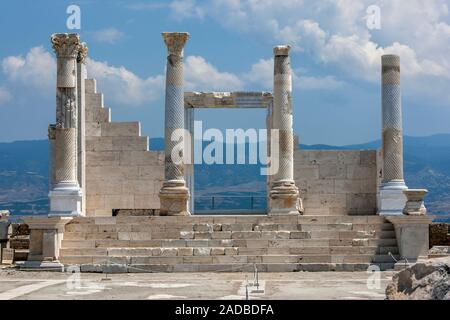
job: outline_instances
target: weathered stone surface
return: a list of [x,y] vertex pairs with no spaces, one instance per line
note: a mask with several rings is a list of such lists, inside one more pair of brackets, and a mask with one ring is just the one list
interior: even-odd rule
[[392,300],[404,299],[411,300],[450,300],[450,257],[444,258],[434,259],[414,264],[414,265],[403,270],[394,275],[391,283],[389,283],[386,289],[386,295],[387,299]]

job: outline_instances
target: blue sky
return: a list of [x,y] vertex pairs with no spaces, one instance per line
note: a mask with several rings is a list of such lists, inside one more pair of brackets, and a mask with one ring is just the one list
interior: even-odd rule
[[[66,32],[67,8],[72,3],[81,7],[81,38],[89,45],[88,73],[98,80],[98,89],[105,94],[105,104],[111,107],[114,121],[141,120],[143,133],[153,137],[163,136],[165,47],[160,33],[164,31],[188,31],[192,36],[185,48],[186,89],[201,91],[230,91],[239,90],[272,91],[272,49],[275,45],[287,43],[292,45],[294,129],[304,144],[320,143],[340,145],[366,142],[380,137],[380,56],[384,53],[400,53],[402,60],[402,82],[405,134],[418,136],[450,132],[450,21],[448,0],[371,0],[323,0],[315,1],[289,0],[139,1],[102,1],[20,0],[0,2],[0,142],[46,138],[47,125],[55,120],[55,63],[49,40],[51,33]],[[211,110],[198,113],[197,119],[205,121],[204,127],[233,128],[264,127],[264,111],[218,111]],[[381,30],[370,30],[366,25],[367,7],[377,5],[381,10]]]

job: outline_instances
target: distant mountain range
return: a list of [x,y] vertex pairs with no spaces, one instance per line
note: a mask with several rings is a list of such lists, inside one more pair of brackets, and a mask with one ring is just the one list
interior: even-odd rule
[[[9,143],[0,143],[0,210],[7,209],[16,215],[31,214],[44,214],[48,212],[48,140],[37,140],[35,141],[20,141]],[[427,188],[430,192],[426,199],[427,208],[431,214],[442,215],[450,215],[450,134],[442,134],[426,137],[405,137],[404,142],[405,172],[405,179],[409,188]],[[244,195],[258,197],[265,196],[265,178],[259,174],[260,165],[214,165],[210,166],[196,165],[195,188],[196,196],[212,197]],[[365,144],[342,146],[318,145],[299,145],[302,150],[339,150],[376,149],[380,147],[380,141],[373,141]],[[164,150],[164,141],[161,137],[150,140],[150,150]]]

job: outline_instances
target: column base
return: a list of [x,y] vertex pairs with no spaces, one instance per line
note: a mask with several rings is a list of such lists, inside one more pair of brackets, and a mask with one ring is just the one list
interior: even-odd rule
[[170,181],[164,182],[163,186],[159,194],[161,206],[160,207],[160,216],[190,216],[189,207],[189,202],[190,196],[189,189],[185,186],[185,182],[180,180],[181,181]]
[[77,186],[64,186],[57,185],[49,194],[50,206],[50,211],[49,216],[57,216],[70,217],[83,216],[82,207],[82,193],[81,189]]
[[268,214],[271,215],[296,214],[294,215],[303,214],[303,207],[301,198],[299,198],[299,193],[298,189],[295,185],[295,181],[282,181],[280,182],[274,182],[272,188],[270,192],[270,209]]
[[382,184],[379,191],[378,198],[378,215],[384,216],[397,215],[403,215],[403,211],[406,205],[407,199],[403,191],[408,189],[404,182],[405,181],[394,181]]
[[24,262],[19,262],[16,264],[19,268],[20,270],[29,271],[48,271],[63,272],[64,270],[64,265],[58,261],[26,261]]

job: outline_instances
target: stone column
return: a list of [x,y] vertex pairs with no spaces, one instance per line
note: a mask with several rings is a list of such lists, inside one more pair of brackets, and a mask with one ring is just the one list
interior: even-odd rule
[[55,181],[55,170],[54,166],[55,154],[55,126],[54,124],[50,124],[48,128],[49,151],[49,192],[53,189]]
[[185,170],[183,161],[180,163],[175,163],[172,158],[172,150],[176,147],[179,151],[179,156],[183,157],[184,148],[179,149],[180,141],[172,141],[172,134],[176,129],[185,129],[184,120],[184,91],[183,84],[184,80],[183,71],[183,49],[185,44],[189,37],[189,33],[162,33],[164,41],[168,49],[166,77],[165,118],[165,181],[159,195],[161,203],[160,215],[189,215],[189,211],[188,204],[190,195],[185,180]]
[[404,182],[403,167],[403,144],[402,121],[402,109],[400,85],[400,57],[396,55],[384,55],[382,58],[382,156],[383,160],[382,173],[382,183],[380,188],[379,201],[379,215],[395,215],[402,214],[406,202],[406,198],[403,192],[407,187]]
[[50,216],[75,216],[82,215],[81,207],[82,193],[78,182],[77,167],[78,162],[77,149],[78,116],[77,109],[77,59],[80,48],[80,40],[78,34],[54,34],[51,38],[53,48],[57,56],[57,83],[56,106],[55,146],[54,169],[54,175],[55,179],[53,189],[49,192],[50,204]]
[[77,154],[78,160],[77,167],[78,171],[77,174],[78,180],[81,190],[84,190],[82,197],[82,212],[86,213],[86,194],[85,190],[86,182],[86,157],[85,134],[85,111],[86,107],[85,100],[85,82],[87,78],[86,59],[88,52],[88,48],[86,43],[81,43],[77,59],[77,94],[78,108],[77,106],[78,126],[77,138],[78,150]]
[[293,174],[294,160],[294,139],[292,123],[293,122],[291,97],[292,93],[292,78],[289,54],[290,46],[278,46],[274,48],[274,85],[273,92],[274,96],[273,107],[273,129],[279,129],[279,169],[277,174],[273,177],[270,194],[270,209],[269,214],[298,214],[301,210],[301,202],[298,189],[295,184]]

